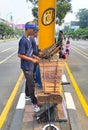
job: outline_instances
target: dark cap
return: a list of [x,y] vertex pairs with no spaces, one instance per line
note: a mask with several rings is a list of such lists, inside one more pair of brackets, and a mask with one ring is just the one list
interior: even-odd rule
[[63,31],[62,30],[58,31],[63,34]]

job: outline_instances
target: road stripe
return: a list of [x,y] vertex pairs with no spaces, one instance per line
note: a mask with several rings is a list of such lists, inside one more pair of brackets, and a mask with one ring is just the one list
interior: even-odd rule
[[0,52],[0,54],[7,51],[12,49],[13,48],[15,47],[11,47],[9,48],[8,48]]
[[18,52],[16,51],[10,55],[6,58],[4,60],[0,61],[0,64],[2,64],[12,57],[14,55]]
[[78,51],[82,54],[88,57],[88,53],[85,52],[80,49],[79,49],[76,47],[72,46],[72,48]]
[[66,101],[67,107],[67,109],[71,109],[76,110],[73,100],[71,93],[67,92],[64,92]]
[[88,57],[84,55],[80,52],[73,48],[71,49],[73,50],[80,55],[86,59],[88,59]]
[[63,74],[62,77],[62,82],[67,82],[67,80],[65,74]]
[[24,109],[25,105],[25,93],[21,93],[18,103],[16,109]]
[[[64,95],[65,98],[64,103],[67,109],[68,115],[69,115],[68,118],[69,116],[69,121],[71,129],[72,130],[82,130],[80,124],[77,114],[76,108],[71,94],[70,91],[70,87],[71,86],[67,85],[68,87],[67,89],[66,85],[63,85],[63,89],[64,93],[65,97]],[[62,81],[66,83],[67,81],[67,79],[65,75],[62,75]],[[64,130],[63,124],[61,125]]]
[[[64,92],[67,106],[67,109],[71,109],[76,110],[76,109],[72,96],[70,92]],[[62,76],[62,82],[66,82],[65,83],[67,82],[67,79],[64,73]]]
[[66,62],[65,65],[65,66],[70,78],[72,83],[77,95],[80,102],[83,108],[86,115],[87,117],[88,115],[88,107],[87,103],[80,90],[79,87],[76,82],[67,64]]
[[3,110],[3,111],[0,116],[0,129],[1,129],[5,121],[9,111],[15,98],[17,92],[19,88],[19,87],[24,75],[22,74],[24,73],[21,73],[15,86],[10,96],[4,109]]

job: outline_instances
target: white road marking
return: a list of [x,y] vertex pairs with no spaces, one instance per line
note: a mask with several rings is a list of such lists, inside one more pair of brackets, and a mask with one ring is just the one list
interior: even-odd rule
[[5,60],[0,61],[0,65],[1,64],[5,62],[9,59],[18,52],[16,50],[15,52],[11,54],[11,55],[4,59]]
[[81,48],[86,50],[87,48],[85,46],[81,45],[77,47],[81,47]]
[[[76,110],[72,96],[70,92],[64,92],[65,97],[66,101],[67,109],[71,109]],[[21,93],[18,103],[16,109],[24,109],[25,105],[25,93]],[[62,76],[62,80],[63,82],[67,82],[66,76],[63,74]]]
[[7,51],[12,49],[13,48],[15,47],[11,47],[9,48],[8,48],[0,52],[0,54]]
[[62,82],[67,82],[67,80],[65,74],[63,74],[62,77]]
[[24,109],[25,105],[25,93],[21,93],[18,103],[16,107],[16,109]]
[[72,97],[71,93],[67,92],[63,93],[65,94],[66,103],[67,105],[67,109],[71,109],[76,110],[76,108]]
[[73,48],[71,49],[73,50],[82,56],[86,59],[88,59],[88,57],[84,55],[80,52],[79,52]]
[[[76,110],[76,109],[72,96],[70,92],[64,92],[65,97],[66,101],[67,109],[71,109]],[[63,74],[62,76],[62,80],[63,82],[67,82],[66,76]]]

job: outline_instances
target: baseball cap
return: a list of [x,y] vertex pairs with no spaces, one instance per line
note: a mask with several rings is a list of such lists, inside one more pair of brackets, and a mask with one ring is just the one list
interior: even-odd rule
[[27,28],[31,29],[35,29],[36,28],[36,24],[28,22],[25,24],[25,28],[26,28],[29,29]]

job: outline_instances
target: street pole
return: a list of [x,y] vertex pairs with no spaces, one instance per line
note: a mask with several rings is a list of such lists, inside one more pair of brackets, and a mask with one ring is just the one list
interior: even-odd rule
[[55,14],[56,10],[55,12],[56,8],[56,0],[38,0],[38,8],[39,6],[38,11],[38,21],[39,25],[38,23],[39,27],[39,35],[38,39],[39,38],[38,40],[39,44],[39,48],[43,50],[43,49],[47,48],[53,44],[54,42],[55,27],[55,16],[56,18]]
[[9,12],[6,16],[6,23],[8,26],[8,20],[7,19],[10,14],[12,14],[12,12]]

